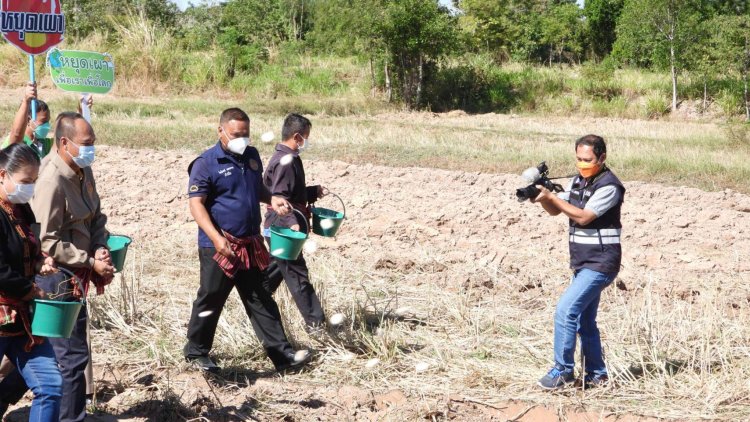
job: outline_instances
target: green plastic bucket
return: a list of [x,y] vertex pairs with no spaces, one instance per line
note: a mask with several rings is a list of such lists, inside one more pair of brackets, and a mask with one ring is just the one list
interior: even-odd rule
[[82,306],[82,302],[65,302],[52,300],[34,299],[32,302],[33,316],[31,326],[32,334],[37,336],[61,338],[69,338],[72,332],[80,310]]
[[311,211],[313,216],[313,233],[326,237],[334,237],[346,216],[346,209],[343,200],[337,195],[333,193],[329,193],[336,197],[341,203],[344,212],[342,212],[320,207],[313,207]]
[[107,242],[107,245],[110,250],[113,264],[117,272],[121,272],[124,267],[128,246],[132,243],[132,239],[129,237],[121,235],[110,235]]
[[[271,225],[270,230],[270,254],[275,257],[284,260],[296,260],[300,254],[308,237],[307,232],[309,228],[308,226],[304,232],[295,231],[289,228]],[[302,213],[295,209],[294,211],[300,215],[307,226],[307,219]]]

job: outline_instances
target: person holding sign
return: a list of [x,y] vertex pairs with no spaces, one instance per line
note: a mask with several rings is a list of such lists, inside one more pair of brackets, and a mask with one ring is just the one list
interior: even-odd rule
[[[8,135],[0,146],[1,150],[13,144],[22,142],[31,147],[36,151],[41,159],[48,154],[52,148],[53,140],[47,136],[50,131],[50,111],[48,105],[43,101],[36,99],[37,95],[36,83],[28,82],[25,88],[24,97],[14,118],[10,133]],[[35,105],[36,119],[32,119],[32,101]]]
[[[79,113],[65,112],[58,116],[55,132],[56,152],[50,154],[48,163],[41,172],[35,194],[31,204],[40,226],[40,238],[42,252],[53,258],[57,265],[69,269],[82,283],[84,291],[80,291],[78,284],[72,285],[64,274],[37,277],[37,285],[60,300],[76,301],[85,296],[90,282],[94,284],[99,294],[103,293],[105,286],[111,283],[115,269],[106,245],[109,234],[106,228],[107,218],[101,211],[101,206],[91,168],[95,155],[96,134],[90,124]],[[64,380],[60,422],[84,421],[86,414],[86,387],[84,371],[90,359],[90,353],[86,336],[88,313],[85,306],[81,309],[70,339],[50,339]]]
[[[38,154],[42,158],[46,157],[54,147],[54,140],[48,136],[51,129],[50,121],[51,113],[49,107],[44,101],[37,99],[37,94],[36,83],[28,82],[25,88],[24,97],[14,118],[10,132],[0,145],[0,149],[4,149],[10,145],[23,142],[27,145],[32,147]],[[86,100],[88,108],[93,106],[93,98],[89,95]],[[35,106],[36,115],[33,119],[31,108],[33,103]],[[82,106],[79,102],[78,108],[80,114]]]

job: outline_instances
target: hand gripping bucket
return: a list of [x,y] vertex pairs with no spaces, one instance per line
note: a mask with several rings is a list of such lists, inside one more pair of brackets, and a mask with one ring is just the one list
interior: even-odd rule
[[[80,301],[71,302],[42,299],[34,299],[31,303],[32,315],[31,330],[33,335],[37,336],[59,338],[69,338],[71,335],[80,311],[85,302],[85,298]],[[72,273],[62,269],[61,270],[76,280]],[[83,293],[83,285],[79,285]]]
[[[306,232],[309,231],[309,227],[306,216],[296,209],[293,211],[299,214],[305,222],[306,228],[305,232],[299,232],[285,227],[276,226],[272,224],[270,228],[270,254],[275,257],[284,260],[296,260],[299,256],[303,248],[305,242],[309,236]],[[275,218],[278,219],[278,213]]]
[[346,209],[343,200],[337,195],[333,193],[329,193],[336,197],[341,203],[343,212],[340,212],[325,208],[319,207],[314,207],[310,210],[313,216],[313,233],[326,237],[335,237],[336,234],[341,224],[346,217]]
[[115,268],[116,272],[121,272],[124,267],[128,246],[132,243],[132,239],[129,237],[121,235],[110,235],[107,242],[107,245],[110,250],[113,265]]

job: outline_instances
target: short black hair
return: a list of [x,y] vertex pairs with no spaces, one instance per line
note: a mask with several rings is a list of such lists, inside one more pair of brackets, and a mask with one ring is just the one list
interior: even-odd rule
[[294,113],[290,113],[285,117],[282,128],[282,140],[285,141],[293,137],[297,133],[302,134],[310,130],[312,126],[311,121],[307,118],[299,114]]
[[9,174],[13,174],[21,168],[31,165],[40,166],[40,159],[38,153],[31,147],[23,143],[15,143],[17,144],[12,144],[4,149],[0,150],[0,168],[6,170]]
[[222,112],[220,119],[220,125],[223,125],[229,122],[234,120],[236,121],[249,122],[250,120],[249,116],[245,112],[239,108],[228,108]]
[[577,151],[578,147],[582,145],[589,146],[593,148],[594,155],[599,159],[602,154],[606,153],[606,145],[605,140],[601,137],[593,134],[589,134],[578,139],[575,144],[575,150]]
[[[49,113],[49,108],[46,102],[37,99],[34,101],[35,105],[35,110],[37,114],[41,112],[45,112],[45,111]],[[27,115],[28,119],[32,119],[32,110],[30,107],[27,112]]]
[[70,139],[75,135],[75,121],[79,119],[85,119],[80,113],[74,112],[63,112],[58,115],[56,119],[55,130],[55,142],[58,147],[62,137]]

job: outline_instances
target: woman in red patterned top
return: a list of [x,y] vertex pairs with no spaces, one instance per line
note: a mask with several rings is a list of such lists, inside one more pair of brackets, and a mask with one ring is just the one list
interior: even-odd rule
[[30,328],[29,305],[31,300],[44,294],[34,283],[35,273],[48,274],[56,271],[53,261],[42,257],[39,243],[31,229],[31,224],[35,223],[35,218],[27,202],[33,197],[34,184],[38,176],[40,161],[36,152],[29,145],[15,144],[0,151],[0,356],[5,355],[13,362],[34,395],[29,419],[36,421],[57,421],[62,393],[62,380],[52,347],[46,339],[33,336]]

